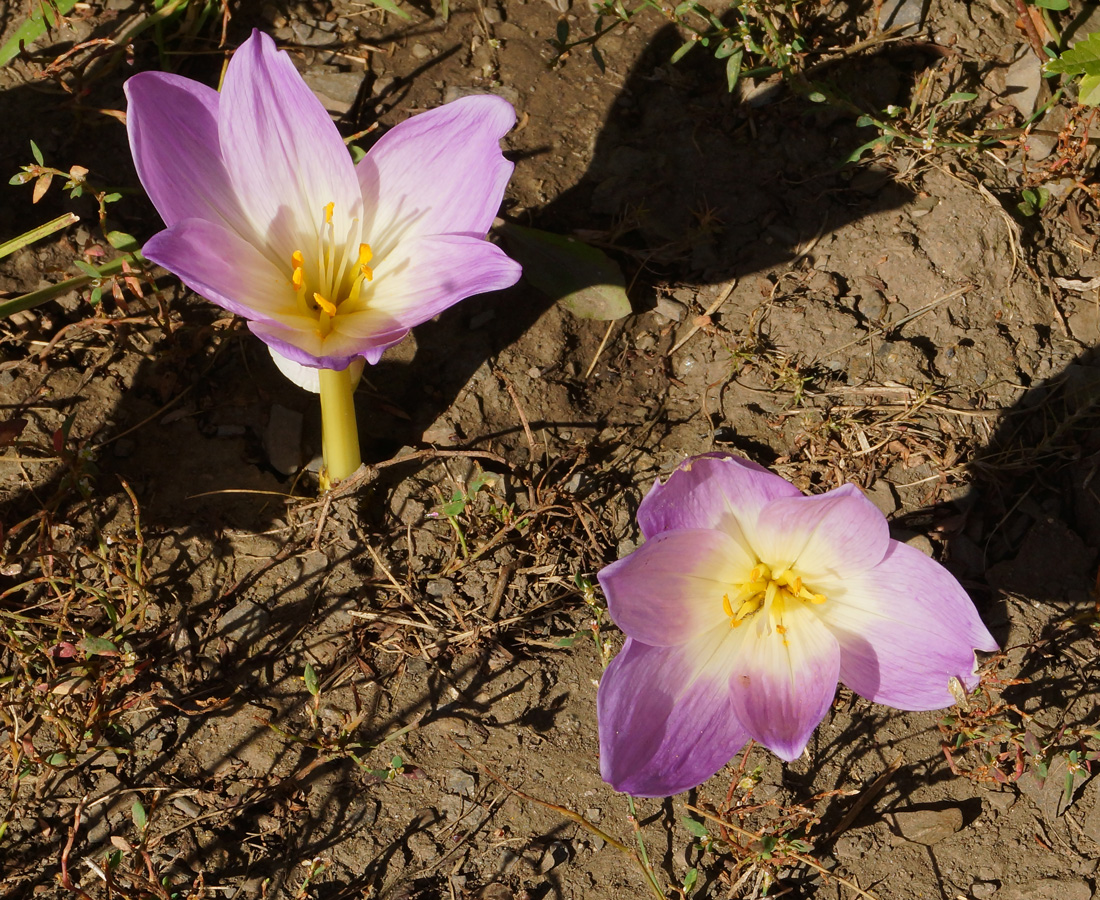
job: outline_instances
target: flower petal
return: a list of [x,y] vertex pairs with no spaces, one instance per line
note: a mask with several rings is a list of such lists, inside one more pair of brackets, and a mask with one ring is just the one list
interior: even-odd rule
[[739,648],[729,650],[733,659],[730,687],[733,712],[753,738],[787,761],[793,761],[801,755],[813,732],[829,710],[836,691],[840,662],[840,653],[837,641],[812,609],[789,607],[784,618],[786,633],[767,632],[767,621],[758,615],[734,631],[742,638]]
[[143,255],[178,276],[188,287],[224,309],[252,320],[271,321],[295,314],[294,294],[288,278],[251,244],[224,226],[201,219],[186,219],[155,235],[143,246]]
[[509,287],[517,282],[522,272],[521,267],[494,245],[483,239],[459,235],[411,238],[380,261],[357,302],[346,301],[341,306],[337,327],[344,333],[364,338],[398,326],[408,329],[424,322],[466,297]]
[[660,534],[649,540],[631,554],[604,568],[597,577],[607,597],[611,617],[627,635],[651,646],[665,647],[681,644],[715,627],[728,627],[729,618],[723,609],[723,595],[730,591],[734,582],[745,582],[757,560],[727,532],[701,529],[684,529]]
[[219,94],[215,90],[190,79],[169,73],[146,72],[127,79],[124,89],[128,100],[127,129],[132,152],[141,182],[167,227],[187,218],[200,218],[219,223],[237,231],[248,228],[221,157],[218,129]]
[[821,578],[843,578],[868,570],[882,559],[889,543],[889,530],[884,516],[854,485],[848,484],[819,496],[780,499],[768,505],[762,512],[750,542],[762,560],[774,568],[795,564],[799,573],[811,584]]
[[[288,259],[295,250],[311,251],[328,203],[334,203],[332,221],[338,243],[363,219],[362,198],[351,157],[329,115],[304,82],[286,53],[277,51],[271,37],[256,31],[231,57],[224,80],[219,117],[220,142],[225,163],[238,197],[258,234],[267,236],[268,249],[277,259]],[[359,244],[358,231],[347,244]],[[301,246],[307,236],[312,243]]]
[[366,223],[367,241],[380,240],[380,233],[396,231],[402,240],[419,235],[461,233],[479,237],[485,236],[499,208],[509,178],[514,167],[501,153],[499,142],[515,122],[515,113],[509,102],[490,94],[463,98],[405,120],[383,135],[356,167],[366,209],[375,210],[373,223]]
[[995,652],[997,644],[980,619],[972,601],[948,571],[916,549],[892,540],[884,558],[873,570],[846,579],[829,592],[827,601],[816,609],[835,634],[841,649],[840,681],[870,700],[905,710],[928,710],[948,707],[955,701],[948,687],[949,677],[957,677],[969,690],[977,686],[974,649]]
[[698,661],[721,635],[720,631],[709,639],[679,649],[657,648],[629,639],[603,675],[599,688],[597,705],[600,741],[600,765],[602,777],[617,790],[638,796],[653,797],[672,795],[697,786],[719,771],[749,738],[732,711],[726,676],[721,670],[700,673]]
[[736,457],[709,455],[685,460],[663,485],[657,482],[641,503],[638,512],[638,522],[644,536],[648,538],[665,531],[686,528],[708,528],[725,530],[738,535],[745,529],[751,531],[762,508],[771,501],[784,497],[800,497],[801,493],[793,485],[759,465]]
[[[308,391],[316,394],[320,394],[320,384],[319,367],[303,365],[282,355],[273,347],[269,345],[268,349],[271,357],[279,371],[289,380],[298,386]],[[364,369],[364,361],[361,357],[351,360],[352,372],[352,386],[353,390],[357,387]]]

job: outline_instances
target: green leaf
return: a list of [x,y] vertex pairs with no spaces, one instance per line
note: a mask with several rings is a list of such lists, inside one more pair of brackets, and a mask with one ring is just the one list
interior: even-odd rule
[[91,278],[100,278],[100,273],[96,268],[96,267],[85,261],[80,259],[74,260],[74,264],[82,273]]
[[694,837],[702,839],[708,837],[709,833],[705,824],[686,815],[682,820],[685,827]]
[[369,0],[374,5],[384,10],[392,13],[408,21],[411,21],[411,16],[397,6],[394,0]]
[[881,135],[856,148],[844,161],[848,163],[858,161],[866,151],[873,149],[880,145],[884,147],[889,145],[893,139],[893,135]]
[[136,238],[130,234],[115,230],[108,232],[106,236],[111,246],[119,250],[128,252],[141,248]]
[[739,47],[744,47],[739,42],[735,41],[730,37],[726,37],[713,52],[716,59],[724,59],[732,55]]
[[456,490],[452,496],[451,500],[442,506],[442,511],[445,516],[452,517],[460,515],[465,509],[467,498],[460,490]]
[[523,267],[523,274],[528,283],[554,300],[560,302],[575,315],[581,318],[601,320],[614,320],[630,314],[632,309],[625,287],[625,280],[618,265],[601,251],[578,240],[544,231],[504,222],[498,230],[509,252]]
[[976,99],[977,95],[976,93],[968,92],[954,92],[943,101],[941,105],[947,105],[962,102],[970,101]]
[[1084,75],[1079,84],[1079,95],[1078,99],[1081,104],[1089,106],[1100,106],[1100,74],[1094,75]]
[[306,688],[310,695],[316,697],[320,691],[319,679],[315,670],[311,664],[306,663],[303,673],[303,679]]
[[484,487],[492,484],[496,482],[498,478],[495,474],[486,472],[481,472],[468,482],[468,491],[470,496],[474,495]]
[[683,881],[683,892],[686,894],[690,894],[695,886],[698,876],[698,869],[694,867],[690,869],[685,874]]
[[1085,38],[1066,51],[1057,59],[1046,63],[1045,70],[1049,73],[1100,75],[1100,31],[1091,33]]
[[89,635],[83,638],[78,644],[78,647],[85,652],[88,657],[97,656],[118,656],[119,654],[117,647],[114,643],[106,639]]
[[147,823],[147,814],[142,804],[139,800],[135,800],[131,808],[131,813],[133,821],[139,833],[144,833]]
[[687,40],[671,55],[670,62],[675,63],[684,57],[692,48],[696,42],[692,40]]
[[1032,3],[1037,7],[1058,11],[1064,10],[1068,8],[1069,4],[1068,0],[1032,0]]
[[69,762],[69,758],[67,754],[61,752],[57,752],[48,757],[46,761],[48,765],[60,768],[68,766]]
[[449,20],[450,12],[449,0],[441,0],[440,9],[442,17],[445,22]]
[[731,54],[727,60],[726,69],[727,85],[729,93],[733,91],[740,77],[744,52],[744,48],[739,46],[734,53]]
[[44,165],[44,158],[42,152],[35,142],[31,139],[30,144],[33,156],[38,165]]
[[1062,807],[1068,807],[1072,801],[1075,776],[1075,772],[1071,769],[1065,773],[1064,788],[1062,803]]
[[102,202],[105,204],[112,203],[116,202],[121,199],[122,193],[114,192],[103,195]]

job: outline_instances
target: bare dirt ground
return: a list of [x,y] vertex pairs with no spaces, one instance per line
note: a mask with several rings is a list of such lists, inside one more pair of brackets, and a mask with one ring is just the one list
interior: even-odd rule
[[[0,325],[0,456],[4,789],[0,897],[607,898],[647,897],[640,855],[669,897],[1092,898],[1100,854],[1100,781],[1090,780],[1097,741],[1097,497],[1100,306],[1089,114],[1063,98],[1027,137],[1012,101],[1028,42],[1000,0],[930,4],[924,27],[869,44],[871,7],[809,4],[804,29],[852,52],[820,57],[821,76],[861,108],[926,110],[958,91],[977,97],[944,109],[935,142],[901,141],[846,166],[850,152],[876,135],[847,110],[761,78],[728,93],[722,66],[699,49],[670,64],[681,38],[659,13],[641,15],[600,40],[604,72],[581,47],[556,64],[552,40],[563,16],[574,36],[593,33],[595,17],[580,0],[454,0],[446,20],[435,2],[402,3],[412,20],[341,2],[232,6],[227,48],[260,26],[286,47],[348,136],[473,91],[496,91],[515,104],[520,122],[504,143],[517,167],[502,214],[515,222],[586,237],[623,264],[636,314],[612,323],[580,319],[523,283],[506,293],[470,299],[425,326],[368,372],[357,397],[369,475],[319,501],[309,465],[320,447],[316,402],[278,375],[263,346],[235,321],[165,278],[92,307],[85,288]],[[640,540],[632,515],[648,486],[688,455],[718,449],[746,455],[815,492],[854,480],[890,518],[896,534],[941,559],[963,580],[1004,651],[967,709],[915,715],[877,707],[843,689],[804,758],[789,766],[754,747],[706,785],[676,799],[629,802],[599,779],[594,698],[602,669],[622,639],[608,619],[593,575]],[[163,65],[151,40],[80,71],[43,71],[73,44],[116,35],[146,4],[80,5],[67,24],[1,73],[0,156],[14,175],[36,141],[49,164],[123,191],[111,221],[142,240],[161,227],[136,182],[118,112],[127,75]],[[97,236],[95,202],[67,199],[57,182],[33,209],[28,186],[4,187],[0,231],[4,238],[72,208],[85,222],[0,263],[0,288],[14,295],[60,280],[73,259],[112,253]],[[215,84],[224,58],[217,22],[197,38],[168,40],[174,70]],[[1040,215],[1019,213],[1020,190],[1044,184],[1052,197]],[[1010,136],[977,148],[944,145],[998,126]],[[14,2],[3,15],[6,37],[27,12]]]

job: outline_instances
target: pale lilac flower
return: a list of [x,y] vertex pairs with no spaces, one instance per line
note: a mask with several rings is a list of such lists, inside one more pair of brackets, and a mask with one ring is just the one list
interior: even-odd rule
[[885,518],[852,484],[812,497],[759,466],[734,457],[708,456],[687,460],[664,484],[656,484],[640,505],[637,518],[646,543],[598,574],[613,619],[629,638],[600,681],[598,707],[602,775],[615,789],[641,796],[668,796],[697,786],[718,772],[751,737],[788,761],[796,759],[831,706],[838,681],[873,701],[906,710],[928,710],[951,706],[950,678],[957,677],[968,690],[977,686],[975,650],[992,651],[998,648],[966,593],[944,568],[915,549],[890,539]]
[[416,326],[469,295],[508,287],[518,280],[521,268],[485,239],[513,168],[500,152],[499,141],[514,123],[514,111],[504,99],[487,95],[471,96],[408,119],[385,134],[356,167],[324,108],[271,38],[257,31],[232,55],[220,93],[196,81],[168,73],[141,73],[126,81],[129,138],[139,177],[167,227],[146,243],[143,255],[179,276],[187,286],[223,308],[247,318],[249,328],[279,354],[297,365],[342,370],[361,357],[372,363]]

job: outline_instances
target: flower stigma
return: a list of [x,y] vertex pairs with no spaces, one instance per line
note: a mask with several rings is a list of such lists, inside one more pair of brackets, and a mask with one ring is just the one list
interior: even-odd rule
[[[309,261],[308,271],[306,256],[300,248],[291,253],[291,270],[290,281],[300,308],[305,315],[317,318],[316,335],[322,339],[332,331],[332,321],[346,302],[357,311],[364,306],[360,302],[364,282],[373,280],[374,272],[370,264],[373,258],[373,252],[369,244],[359,241],[361,231],[359,219],[353,218],[343,241],[337,242],[333,223],[334,203],[329,201],[323,208],[323,219],[317,230],[316,254]],[[357,251],[353,261],[350,252],[355,246]]]
[[[758,625],[762,633],[771,633],[770,623],[778,635],[785,636],[787,628],[783,623],[783,616],[788,603],[802,602],[818,605],[827,601],[825,596],[811,591],[803,585],[802,577],[788,568],[784,568],[774,574],[767,564],[760,562],[750,571],[748,580],[735,586],[735,591],[725,593],[722,598],[723,609],[730,621],[730,628],[738,627],[762,610],[765,614]],[[784,636],[784,645],[788,643]]]

